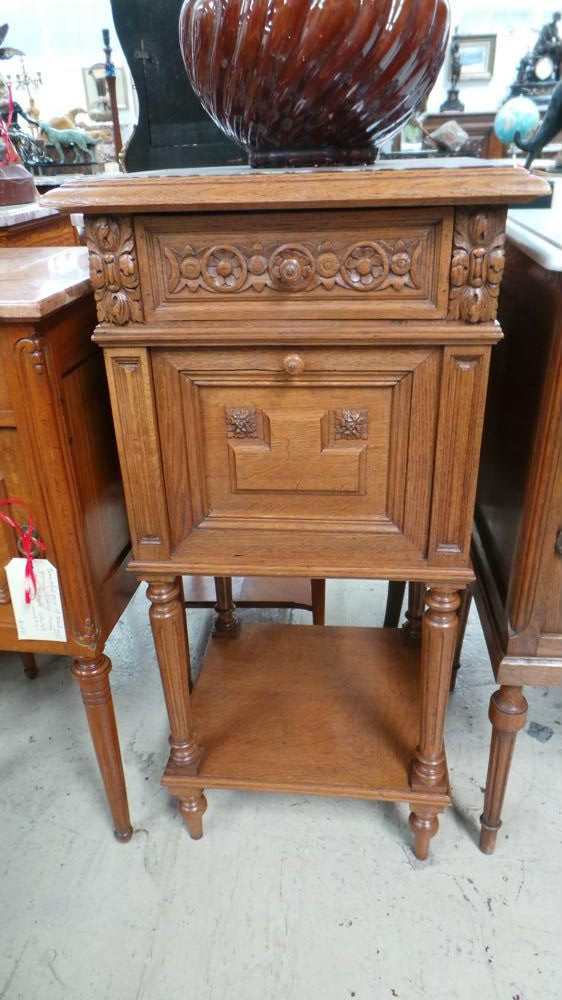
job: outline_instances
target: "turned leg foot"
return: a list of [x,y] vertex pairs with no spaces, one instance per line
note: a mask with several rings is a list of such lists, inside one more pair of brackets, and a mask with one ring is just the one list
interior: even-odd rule
[[415,805],[411,805],[412,811],[409,818],[409,824],[415,838],[414,849],[414,853],[417,859],[421,861],[427,860],[429,853],[430,841],[437,833],[439,829],[439,824],[438,815],[434,808]]
[[233,601],[232,592],[232,578],[228,577],[215,577],[215,583],[217,602],[215,607],[216,615],[214,626],[214,635],[218,637],[228,638],[237,636],[240,631],[240,622],[236,614],[236,607]]
[[326,581],[323,579],[311,579],[311,591],[312,609],[313,625],[324,626],[325,622],[325,603]]
[[20,653],[20,657],[22,661],[25,676],[30,679],[35,679],[38,675],[39,672],[34,655],[29,653]]
[[179,806],[179,810],[186,823],[190,837],[195,840],[201,839],[203,835],[203,816],[207,808],[207,802],[202,790],[195,790],[192,795],[180,799]]
[[489,717],[493,727],[484,807],[481,822],[480,849],[484,854],[492,854],[495,850],[497,834],[501,826],[501,815],[517,733],[525,726],[527,715],[527,702],[520,687],[503,686],[491,696]]
[[383,628],[399,628],[400,616],[405,593],[406,583],[403,581],[390,581],[388,587],[387,603]]
[[130,841],[133,831],[130,822],[126,789],[117,729],[109,680],[111,662],[107,656],[102,654],[92,658],[79,657],[74,662],[71,672],[79,684],[97,759],[113,820],[115,836],[120,842]]

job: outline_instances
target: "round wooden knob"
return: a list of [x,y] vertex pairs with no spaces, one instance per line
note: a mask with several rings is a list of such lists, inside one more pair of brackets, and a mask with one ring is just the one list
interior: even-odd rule
[[300,355],[296,354],[293,354],[288,356],[284,359],[283,366],[288,375],[295,376],[300,374],[303,372],[305,365],[304,361]]

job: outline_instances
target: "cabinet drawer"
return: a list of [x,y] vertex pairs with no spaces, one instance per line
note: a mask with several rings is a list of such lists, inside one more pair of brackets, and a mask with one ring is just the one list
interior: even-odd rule
[[157,320],[250,320],[342,318],[353,319],[392,318],[446,318],[452,241],[452,209],[364,210],[321,212],[259,213],[140,217],[134,222],[146,318]]
[[194,528],[300,531],[364,534],[366,539],[385,533],[399,552],[402,545],[422,556],[427,546],[438,402],[441,353],[438,349],[312,349],[153,350],[152,363],[165,488],[174,548],[180,546]]

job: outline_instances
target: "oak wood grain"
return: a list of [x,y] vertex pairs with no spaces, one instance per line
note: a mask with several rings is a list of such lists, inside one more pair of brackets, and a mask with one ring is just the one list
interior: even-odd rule
[[110,205],[114,212],[167,212],[174,213],[220,211],[290,210],[303,207],[313,209],[440,205],[501,204],[525,202],[550,193],[548,183],[519,167],[490,165],[484,161],[453,161],[445,160],[417,166],[390,163],[383,167],[332,171],[316,170],[264,172],[247,168],[206,169],[116,176],[109,178],[71,180],[42,198],[40,202],[48,206],[92,215],[105,213]]
[[213,638],[192,697],[202,755],[197,775],[188,778],[169,765],[163,781],[173,793],[182,796],[186,789],[200,787],[232,787],[385,800],[431,802],[445,806],[450,801],[447,787],[437,794],[411,790],[407,768],[418,739],[418,657],[404,646],[400,636],[389,630],[248,624],[236,641],[225,643]]

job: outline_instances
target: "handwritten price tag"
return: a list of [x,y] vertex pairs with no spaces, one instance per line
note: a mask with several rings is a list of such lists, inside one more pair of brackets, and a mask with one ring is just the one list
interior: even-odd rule
[[19,639],[65,642],[66,636],[57,570],[47,559],[36,559],[33,563],[37,585],[37,592],[30,604],[25,603],[25,583],[26,559],[14,557],[5,569]]

